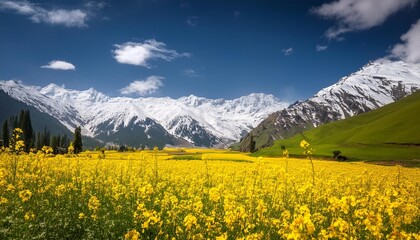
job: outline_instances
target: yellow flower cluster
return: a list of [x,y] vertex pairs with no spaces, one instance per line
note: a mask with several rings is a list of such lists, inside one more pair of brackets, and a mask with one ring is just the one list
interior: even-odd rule
[[21,198],[22,202],[26,202],[29,201],[32,196],[32,192],[29,190],[23,190],[19,192],[19,197]]
[[88,204],[88,208],[91,212],[91,217],[93,220],[97,220],[98,219],[98,215],[97,214],[99,210],[100,204],[101,206],[100,202],[96,196],[91,196],[89,199]]
[[[420,239],[420,169],[369,165],[364,163],[354,163],[308,160],[288,158],[256,158],[242,154],[219,151],[184,149],[180,152],[172,149],[168,151],[147,151],[127,153],[107,152],[106,159],[99,159],[100,152],[82,153],[78,155],[48,157],[44,154],[13,155],[0,152],[0,239],[28,239],[34,236],[51,239],[253,239]],[[180,161],[182,154],[199,157]],[[304,147],[309,148],[309,143],[302,143]],[[313,165],[317,172],[313,176]],[[316,186],[312,183],[316,177]]]

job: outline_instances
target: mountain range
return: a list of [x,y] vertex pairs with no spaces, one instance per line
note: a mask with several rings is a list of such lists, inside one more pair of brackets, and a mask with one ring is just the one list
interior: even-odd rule
[[420,64],[413,64],[400,61],[393,61],[386,59],[378,59],[367,64],[358,71],[340,79],[337,83],[323,89],[307,100],[295,103],[284,109],[271,114],[246,136],[236,147],[243,151],[248,151],[257,150],[272,145],[274,141],[287,138],[304,131],[321,125],[330,122],[350,117],[379,108],[383,106],[396,101],[420,89]]
[[286,107],[290,104],[281,101],[272,95],[255,93],[232,100],[218,99],[208,99],[192,95],[175,99],[167,97],[163,98],[145,98],[109,97],[97,91],[92,88],[84,91],[73,90],[54,84],[50,84],[44,87],[24,85],[22,82],[11,80],[7,81],[0,81],[0,88],[11,98],[26,104],[56,119],[68,129],[73,131],[76,126],[81,126],[83,135],[93,138],[103,143],[120,145],[125,144],[137,147],[144,146],[162,146],[166,145],[212,147],[222,147],[237,141],[271,113]]
[[[52,83],[44,87],[24,85],[21,81],[0,81],[2,103],[7,102],[9,109],[13,109],[17,102],[52,118],[66,129],[72,131],[77,126],[81,126],[83,135],[97,140],[102,144],[128,145],[136,147],[145,146],[159,146],[172,145],[179,146],[224,147],[241,140],[235,147],[243,151],[255,150],[272,145],[275,140],[286,138],[326,123],[350,117],[379,108],[402,98],[420,89],[420,64],[412,64],[404,62],[381,59],[368,63],[356,72],[344,77],[334,84],[321,90],[306,101],[298,101],[290,105],[269,94],[255,93],[232,100],[203,98],[192,95],[175,99],[167,97],[162,98],[146,97],[137,98],[123,97],[110,97],[92,88],[84,91],[72,90]],[[255,147],[251,150],[251,144],[255,140]]]

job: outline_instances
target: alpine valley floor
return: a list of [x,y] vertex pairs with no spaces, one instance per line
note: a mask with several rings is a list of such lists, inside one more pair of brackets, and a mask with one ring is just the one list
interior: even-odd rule
[[313,160],[313,171],[308,159],[253,157],[243,153],[204,149],[166,149],[162,151],[114,152],[84,152],[78,155],[63,155],[51,156],[40,154],[13,155],[5,152],[0,154],[0,239],[7,239],[229,239],[420,239],[420,169],[397,166],[380,166],[357,162],[341,162]]

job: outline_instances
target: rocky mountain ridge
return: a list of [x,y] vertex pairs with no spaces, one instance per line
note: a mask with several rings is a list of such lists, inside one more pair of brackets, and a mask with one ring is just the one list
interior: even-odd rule
[[[265,147],[270,146],[275,140],[287,138],[311,128],[319,126],[326,123],[346,118],[376,109],[387,104],[394,102],[420,89],[420,64],[412,64],[399,61],[392,61],[385,59],[381,59],[370,62],[364,66],[358,71],[342,78],[336,83],[321,90],[308,100],[295,103],[284,109],[271,114],[247,135],[240,143],[238,149],[245,151],[256,150]],[[255,149],[250,149],[251,141],[255,141]]]
[[192,145],[205,147],[226,146],[231,143],[238,140],[265,118],[271,113],[287,107],[288,103],[282,102],[272,95],[255,93],[232,100],[218,99],[208,99],[192,95],[175,99],[167,97],[163,98],[146,98],[110,97],[91,88],[84,91],[73,90],[54,84],[50,84],[44,87],[34,86],[26,86],[21,81],[0,81],[0,89],[12,98],[26,103],[45,113],[49,114],[60,121],[63,125],[72,130],[77,126],[82,126],[82,134],[98,139],[105,143],[112,142],[116,144],[143,145],[184,145],[188,143]]

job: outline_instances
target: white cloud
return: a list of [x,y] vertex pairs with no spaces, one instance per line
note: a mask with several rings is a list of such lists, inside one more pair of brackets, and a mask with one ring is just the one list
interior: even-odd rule
[[87,27],[86,21],[88,17],[87,13],[79,9],[71,10],[58,9],[56,10],[47,10],[32,3],[28,1],[18,1],[0,0],[0,10],[9,11],[14,11],[18,14],[28,16],[33,22],[38,23],[42,22],[54,25],[63,25],[67,27]]
[[46,22],[55,25],[63,25],[67,27],[86,27],[85,21],[87,17],[87,14],[79,9],[75,10],[69,10],[71,11],[65,10],[60,9],[58,10],[50,11],[45,14],[37,15],[32,16],[31,19],[32,19],[36,22]]
[[195,70],[191,69],[185,69],[183,73],[183,75],[190,77],[199,77],[199,75]]
[[404,43],[396,44],[391,51],[393,57],[396,57],[401,59],[407,62],[416,63],[420,63],[420,18],[416,23],[412,25],[408,32],[401,36],[401,39]]
[[142,43],[128,42],[121,45],[115,44],[114,46],[116,49],[112,51],[117,62],[124,64],[128,64],[150,68],[148,61],[154,59],[162,59],[168,61],[181,57],[188,57],[191,55],[187,53],[179,53],[175,50],[167,49],[165,44],[163,42],[159,42],[153,39],[148,39]]
[[46,65],[40,67],[43,68],[45,68],[57,70],[75,70],[76,67],[72,64],[68,62],[57,60],[55,60],[50,62]]
[[121,89],[120,90],[121,93],[126,95],[129,94],[137,94],[141,96],[151,94],[155,92],[162,86],[163,86],[163,82],[161,81],[165,78],[158,76],[150,76],[145,79],[147,80],[138,80],[134,81],[127,86]]
[[328,46],[322,45],[316,45],[316,51],[319,52],[327,50]]
[[36,10],[36,6],[33,4],[29,2],[25,1],[0,1],[0,9],[5,10],[14,10],[17,12],[16,13],[24,15],[31,15],[36,13],[35,8]]
[[284,49],[281,51],[283,52],[285,56],[291,55],[293,53],[293,49],[291,46],[290,48]]
[[400,10],[408,6],[413,5],[418,0],[339,0],[329,3],[325,3],[319,7],[311,9],[311,12],[320,16],[330,19],[334,19],[338,22],[326,31],[325,35],[330,39],[342,39],[341,35],[345,33],[368,29],[381,24],[390,16]]
[[106,2],[98,1],[90,1],[86,3],[85,2],[84,6],[89,9],[98,10],[105,8],[108,4]]
[[192,26],[196,26],[198,24],[199,18],[200,17],[195,16],[192,16],[188,17],[186,21],[188,25]]

